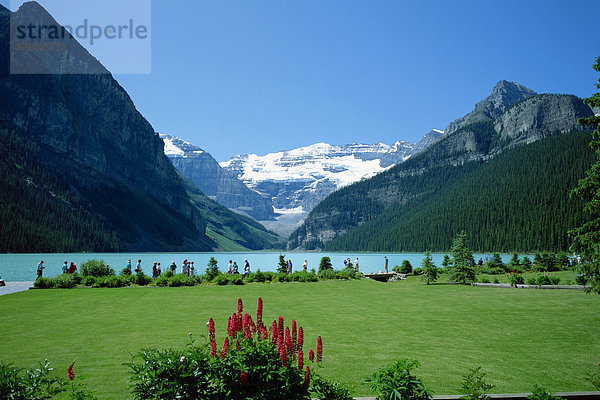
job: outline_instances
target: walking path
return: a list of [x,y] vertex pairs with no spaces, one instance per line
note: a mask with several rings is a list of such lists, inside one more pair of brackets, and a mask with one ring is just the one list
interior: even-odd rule
[[13,282],[15,281],[9,282],[5,281],[6,286],[0,286],[0,296],[3,295],[15,293],[29,290],[30,287],[33,287],[33,283],[32,281],[24,282]]

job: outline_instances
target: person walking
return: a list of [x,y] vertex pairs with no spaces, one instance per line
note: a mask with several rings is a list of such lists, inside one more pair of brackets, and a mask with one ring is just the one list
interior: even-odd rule
[[170,268],[171,272],[174,274],[175,274],[177,267],[175,261],[173,260],[171,265]]
[[307,272],[307,259],[305,259],[303,265],[303,271],[306,272]]
[[44,262],[42,259],[39,264],[37,266],[37,278],[41,278],[43,273],[43,269],[45,269],[44,264],[43,266]]
[[65,261],[63,266],[62,269],[62,273],[65,274],[67,273],[68,269],[68,263],[69,262]]
[[250,265],[247,259],[245,259],[244,271],[244,275],[249,275],[250,273]]
[[388,270],[388,259],[386,255],[385,258],[385,271],[386,273],[390,272]]
[[358,273],[359,271],[359,265],[358,256],[355,261],[355,266],[354,264],[355,272]]
[[135,268],[135,272],[138,273],[142,271],[141,262],[143,260],[139,259],[137,263]]
[[290,275],[292,274],[293,268],[291,259],[288,259],[287,268],[287,274]]
[[230,274],[230,276],[233,272],[233,264],[232,260],[229,260],[227,274]]

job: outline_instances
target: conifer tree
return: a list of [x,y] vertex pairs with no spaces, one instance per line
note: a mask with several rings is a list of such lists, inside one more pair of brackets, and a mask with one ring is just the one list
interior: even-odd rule
[[[569,232],[573,240],[571,251],[582,254],[585,262],[579,269],[586,282],[586,291],[600,294],[600,115],[578,120],[580,124],[594,128],[590,145],[596,155],[596,161],[586,173],[586,177],[580,180],[578,187],[571,192],[572,196],[582,199],[585,203],[584,210],[589,216],[587,222]],[[600,108],[600,91],[583,101],[592,107]],[[593,68],[600,73],[600,57],[597,57]],[[600,90],[600,78],[596,86]]]
[[452,265],[449,269],[450,275],[450,279],[457,282],[465,284],[469,282],[475,282],[476,276],[474,266],[474,258],[469,248],[467,236],[466,232],[463,231],[457,235],[453,241],[451,252],[453,259]]
[[435,282],[437,279],[437,274],[438,270],[434,263],[430,252],[425,252],[425,258],[422,260],[421,265],[423,270],[423,274],[422,278],[428,286],[431,282]]

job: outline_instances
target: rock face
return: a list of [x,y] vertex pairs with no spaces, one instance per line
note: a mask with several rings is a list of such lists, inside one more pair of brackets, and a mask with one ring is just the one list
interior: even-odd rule
[[53,64],[63,62],[65,70],[74,63],[79,67],[87,65],[95,74],[70,74],[20,75],[9,74],[8,56],[9,46],[9,14],[15,20],[26,20],[34,15],[37,23],[58,24],[38,3],[25,3],[15,14],[1,7],[0,43],[2,51],[0,77],[0,121],[5,129],[13,130],[42,149],[43,162],[51,172],[69,184],[72,192],[106,220],[119,233],[119,237],[129,250],[210,250],[219,246],[205,234],[208,221],[188,193],[180,177],[163,151],[163,142],[148,122],[137,110],[127,93],[104,67],[75,40],[70,40],[60,61],[54,58],[28,61]]
[[495,85],[490,95],[476,104],[474,110],[468,114],[450,123],[445,131],[448,135],[465,126],[476,122],[480,122],[486,120],[493,119],[504,113],[507,109],[518,102],[536,94],[534,91],[518,83],[502,80]]
[[160,135],[165,143],[165,152],[177,170],[194,182],[208,197],[229,208],[238,212],[246,214],[259,221],[274,219],[273,205],[270,198],[253,191],[237,178],[236,174],[231,171],[223,169],[209,153],[196,146],[170,135]]

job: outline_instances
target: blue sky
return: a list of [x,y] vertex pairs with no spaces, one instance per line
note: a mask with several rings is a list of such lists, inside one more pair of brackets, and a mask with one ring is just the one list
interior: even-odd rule
[[600,9],[599,0],[491,1],[420,1],[286,0],[258,1],[154,0],[152,4],[152,73],[147,75],[115,75],[141,112],[159,132],[179,136],[204,148],[221,162],[239,153],[265,153],[303,146],[322,141],[334,144],[383,142],[390,144],[397,140],[417,141],[432,128],[444,129],[448,123],[472,110],[475,102],[487,96],[496,82],[503,79],[518,82],[538,92],[571,93],[582,97],[591,95],[599,75],[591,69],[595,56],[600,56],[600,37],[597,26]]

